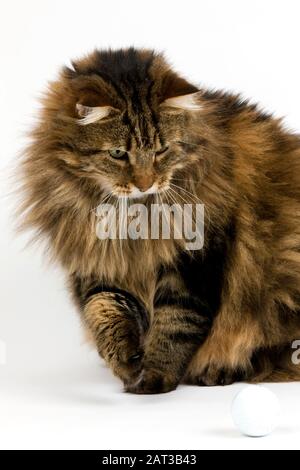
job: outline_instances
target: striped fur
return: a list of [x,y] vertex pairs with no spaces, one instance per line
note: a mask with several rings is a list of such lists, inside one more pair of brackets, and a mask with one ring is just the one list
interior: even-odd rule
[[[280,122],[237,96],[200,89],[175,73],[159,53],[132,49],[115,51],[97,51],[73,64],[73,69],[65,68],[56,82],[52,83],[43,101],[43,108],[22,165],[23,187],[21,210],[24,225],[37,228],[37,237],[47,237],[52,255],[64,266],[85,327],[92,335],[99,353],[124,382],[127,390],[136,393],[150,393],[171,391],[181,382],[210,385],[229,383],[236,380],[299,380],[300,368],[291,363],[291,342],[300,336],[300,138],[286,131]],[[187,253],[181,240],[118,240],[102,241],[97,238],[95,209],[110,193],[112,202],[117,205],[119,195],[142,195],[153,183],[165,203],[205,203],[206,219],[204,249],[196,253]],[[125,152],[125,158],[113,159],[109,152],[113,148]],[[142,198],[147,206],[156,200],[151,191]],[[78,124],[78,119],[85,119],[84,125]]]

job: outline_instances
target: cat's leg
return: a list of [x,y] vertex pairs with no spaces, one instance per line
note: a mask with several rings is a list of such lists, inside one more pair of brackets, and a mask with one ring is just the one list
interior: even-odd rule
[[128,292],[115,288],[99,285],[95,285],[91,288],[87,282],[76,279],[77,286],[76,290],[79,295],[80,308],[84,325],[92,338],[100,355],[106,362],[112,370],[114,374],[120,378],[125,384],[131,383],[138,375],[141,369],[141,362],[143,354],[143,345],[144,337],[148,327],[148,315],[144,306],[134,297]]
[[210,326],[210,322],[207,317],[202,315],[200,307],[196,300],[190,296],[171,292],[164,292],[166,294],[156,299],[152,323],[145,341],[145,350],[143,360],[143,369],[136,383],[132,383],[126,388],[130,393],[144,394],[161,393],[168,392],[176,388],[184,375],[190,361],[195,352],[207,336]]
[[259,322],[250,317],[245,315],[244,319],[235,323],[229,321],[230,315],[223,309],[219,314],[215,320],[208,336],[204,343],[197,351],[189,365],[185,378],[185,382],[187,383],[211,386],[216,385],[227,385],[237,381],[247,381],[251,380],[255,373],[252,362],[252,358],[255,351],[265,343],[264,335]]
[[230,315],[235,310],[224,305],[219,313],[205,342],[197,351],[189,365],[185,378],[185,382],[195,384],[212,386],[217,385],[227,385],[236,381],[254,382],[269,381],[281,381],[300,380],[300,372],[299,365],[293,363],[292,359],[293,353],[291,335],[300,331],[296,317],[289,334],[287,324],[273,322],[273,329],[276,325],[276,336],[272,337],[268,334],[268,330],[264,329],[262,323],[263,316],[254,315],[249,313],[243,317]]

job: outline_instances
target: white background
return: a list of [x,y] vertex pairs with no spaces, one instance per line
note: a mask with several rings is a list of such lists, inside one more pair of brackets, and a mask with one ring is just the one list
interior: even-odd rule
[[96,47],[146,46],[164,51],[176,68],[196,83],[237,91],[260,102],[266,108],[285,118],[286,124],[293,129],[300,129],[299,52],[300,29],[299,24],[300,4],[295,0],[187,0],[183,1],[173,0],[106,0],[0,0],[0,97],[1,101],[0,124],[1,134],[0,153],[1,178],[0,219],[0,338],[6,345],[6,365],[0,363],[0,448],[48,448],[143,449],[274,448],[297,448],[300,437],[300,412],[299,408],[300,384],[277,384],[270,386],[279,396],[283,409],[282,423],[276,432],[267,438],[257,439],[243,437],[233,428],[229,411],[232,398],[243,385],[210,389],[182,386],[176,391],[162,396],[133,396],[122,393],[122,386],[83,341],[78,317],[66,293],[63,274],[58,267],[48,266],[37,247],[24,248],[27,236],[16,238],[13,232],[12,206],[16,204],[14,196],[8,194],[16,188],[9,176],[25,143],[24,133],[34,118],[39,93],[45,88],[47,80],[54,78],[60,66]]

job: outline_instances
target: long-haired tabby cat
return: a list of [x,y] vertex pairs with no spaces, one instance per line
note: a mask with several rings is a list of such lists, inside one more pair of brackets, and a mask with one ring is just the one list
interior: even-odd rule
[[[73,68],[64,68],[43,100],[43,108],[23,163],[23,210],[25,224],[37,228],[38,235],[48,239],[53,255],[64,267],[85,328],[93,339],[98,352],[124,384],[126,390],[135,393],[158,393],[173,390],[180,383],[211,385],[230,383],[237,380],[256,381],[286,381],[300,379],[300,366],[293,364],[291,344],[300,336],[300,139],[284,129],[280,122],[237,96],[200,89],[174,72],[161,55],[148,50],[97,51],[73,64]],[[174,200],[179,204],[198,202],[204,204],[206,217],[204,248],[196,251],[187,251],[180,239],[99,240],[95,232],[96,217],[94,209],[103,201],[109,200],[116,205],[125,198],[128,204],[138,200],[148,205],[158,196],[164,204]]]

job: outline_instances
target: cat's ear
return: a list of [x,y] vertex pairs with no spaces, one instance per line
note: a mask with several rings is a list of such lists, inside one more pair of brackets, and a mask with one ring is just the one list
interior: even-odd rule
[[99,78],[95,79],[94,77],[80,77],[72,80],[71,85],[73,89],[71,107],[72,105],[71,115],[77,119],[78,124],[83,125],[91,124],[102,120],[106,118],[115,116],[120,113],[119,104],[112,97],[112,93],[108,84],[107,84]]
[[80,103],[76,103],[76,111],[79,118],[78,120],[79,124],[83,125],[87,125],[101,120],[109,116],[111,114],[119,111],[111,106],[90,106],[84,105]]
[[186,111],[199,111],[203,108],[199,99],[200,97],[200,92],[196,92],[189,94],[168,98],[163,101],[160,106],[161,109],[166,111],[168,110],[181,111],[179,110]]
[[160,107],[162,111],[169,112],[194,111],[198,111],[201,109],[200,94],[200,90],[185,79],[179,76],[173,71],[168,71],[163,80],[160,101]]

